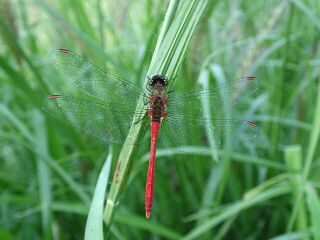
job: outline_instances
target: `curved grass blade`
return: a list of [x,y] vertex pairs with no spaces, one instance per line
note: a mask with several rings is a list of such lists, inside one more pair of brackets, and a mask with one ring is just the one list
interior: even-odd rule
[[100,173],[95,189],[89,212],[86,225],[85,231],[85,235],[84,240],[104,240],[103,233],[103,206],[105,197],[106,189],[109,177],[111,163],[112,157],[112,150],[113,149],[109,148],[109,153],[104,164]]

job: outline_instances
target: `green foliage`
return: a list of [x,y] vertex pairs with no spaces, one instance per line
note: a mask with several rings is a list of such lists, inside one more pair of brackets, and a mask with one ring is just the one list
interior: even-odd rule
[[[166,1],[154,0],[132,1],[81,1],[0,0],[0,212],[0,239],[84,239],[87,219],[87,231],[94,230],[101,237],[101,218],[104,217],[104,235],[106,239],[146,239],[155,238],[178,239],[319,239],[319,199],[320,177],[319,173],[320,97],[319,71],[320,59],[320,7],[318,1],[311,0],[255,1],[250,0],[230,1]],[[144,191],[148,157],[149,141],[138,145],[112,146],[112,160],[107,146],[41,111],[43,101],[48,94],[78,95],[76,89],[62,76],[57,73],[49,61],[50,51],[59,47],[67,48],[142,88],[148,74],[162,73],[174,80],[174,94],[192,91],[250,74],[258,75],[260,88],[258,93],[232,108],[228,104],[213,110],[227,117],[249,119],[258,123],[260,130],[258,137],[237,147],[229,147],[222,151],[205,152],[169,147],[158,149],[157,158],[156,181],[154,207],[151,219],[146,221],[144,211]],[[138,138],[144,123],[129,131],[129,137]],[[107,204],[103,217],[102,212],[103,204]]]

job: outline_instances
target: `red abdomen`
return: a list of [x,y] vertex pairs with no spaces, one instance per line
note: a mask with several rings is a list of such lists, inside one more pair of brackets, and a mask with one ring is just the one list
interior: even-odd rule
[[148,170],[146,184],[145,198],[145,202],[146,218],[149,219],[150,217],[152,208],[154,191],[155,168],[155,162],[156,150],[157,138],[159,131],[161,122],[156,121],[152,121],[151,124],[151,140],[150,157]]

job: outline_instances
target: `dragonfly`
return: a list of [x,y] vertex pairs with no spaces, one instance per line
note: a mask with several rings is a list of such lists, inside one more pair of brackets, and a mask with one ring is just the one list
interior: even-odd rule
[[[166,145],[189,146],[196,148],[200,144],[219,149],[231,143],[233,144],[238,137],[240,141],[256,137],[258,133],[258,127],[256,123],[250,120],[224,119],[215,118],[208,110],[214,110],[223,104],[227,97],[233,103],[238,102],[237,98],[244,89],[248,96],[254,94],[258,87],[258,82],[255,76],[247,76],[212,87],[175,96],[173,91],[169,89],[169,80],[164,74],[156,74],[149,76],[146,87],[140,88],[131,82],[105,71],[79,55],[70,50],[62,48],[53,51],[51,57],[53,64],[63,77],[71,81],[74,86],[86,94],[86,98],[65,96],[56,94],[48,96],[43,105],[43,109],[53,116],[66,122],[78,128],[83,131],[96,137],[107,143],[123,143],[131,126],[147,119],[150,123],[150,134],[146,134],[150,137],[150,155],[146,181],[145,196],[145,209],[146,219],[150,218],[153,203],[154,193],[156,151],[158,140]],[[141,106],[137,105],[139,98],[144,102]],[[132,144],[139,143],[135,138]],[[125,142],[131,145],[130,141]]]

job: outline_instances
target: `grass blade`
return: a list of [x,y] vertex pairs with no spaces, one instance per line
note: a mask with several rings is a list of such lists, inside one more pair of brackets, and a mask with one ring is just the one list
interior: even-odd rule
[[117,213],[115,216],[115,222],[128,225],[134,228],[138,228],[150,231],[164,237],[166,239],[181,239],[182,237],[180,234],[173,230],[165,227],[160,224],[156,223],[150,222],[143,218],[128,214]]
[[200,236],[220,223],[229,219],[233,216],[238,214],[242,211],[246,209],[256,205],[273,198],[286,194],[290,192],[290,188],[286,184],[284,185],[274,186],[271,188],[264,191],[259,192],[259,194],[255,194],[250,197],[246,197],[241,201],[233,204],[229,207],[216,216],[212,217],[205,222],[191,230],[183,239],[185,240],[192,239],[199,239],[199,235]]
[[[41,208],[41,217],[42,227],[44,234],[45,239],[51,239],[52,233],[52,219],[51,206],[52,202],[51,185],[51,177],[50,170],[47,163],[41,159],[40,154],[37,157],[37,169],[39,189],[40,200]],[[33,119],[35,135],[34,140],[36,146],[38,146],[38,150],[41,155],[46,155],[48,154],[47,138],[45,124],[43,116],[40,112],[36,111],[33,114]]]
[[84,240],[104,240],[103,233],[103,205],[105,196],[106,188],[109,178],[110,169],[112,157],[112,151],[111,147],[105,162],[100,173],[95,189],[88,216],[86,226]]
[[[310,142],[308,146],[307,152],[306,159],[303,171],[303,178],[305,183],[307,179],[308,179],[314,157],[315,152],[318,142],[320,135],[320,84],[318,84],[317,95],[317,99],[315,108],[315,112],[313,122],[312,130],[310,133]],[[290,231],[293,227],[293,225],[298,215],[299,210],[302,203],[304,188],[300,187],[299,195],[297,197],[295,201],[294,207],[292,212],[288,226],[288,231]]]
[[[300,173],[302,169],[302,150],[300,145],[295,145],[293,146],[289,146],[285,148],[285,158],[286,164],[288,168],[297,173]],[[296,223],[296,230],[301,231],[305,231],[308,229],[307,216],[305,209],[305,203],[303,202],[300,207],[298,214],[298,217]],[[298,175],[291,177],[292,185],[292,190],[294,198],[298,198],[300,189],[302,184],[301,179],[299,175]]]
[[313,235],[313,239],[320,239],[320,200],[316,190],[310,185],[308,185],[307,188],[306,193],[308,206],[310,214],[311,231]]

